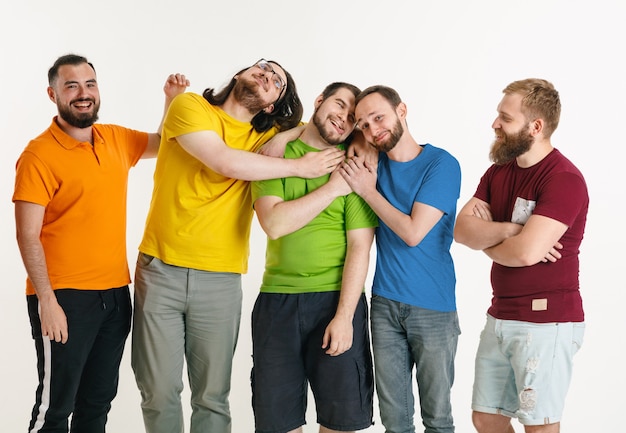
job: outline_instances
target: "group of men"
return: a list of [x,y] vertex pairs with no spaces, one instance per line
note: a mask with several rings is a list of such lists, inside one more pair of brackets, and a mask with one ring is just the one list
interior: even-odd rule
[[[17,162],[14,197],[18,243],[27,273],[27,303],[37,355],[39,381],[29,432],[60,432],[77,432],[104,432],[108,412],[117,391],[119,365],[132,320],[132,366],[140,393],[146,433],[182,433],[184,423],[181,399],[183,369],[186,362],[191,394],[191,433],[232,431],[228,397],[242,309],[241,275],[247,271],[250,229],[254,212],[268,238],[263,282],[252,312],[252,403],[257,433],[301,432],[304,425],[309,385],[314,397],[320,432],[363,430],[373,424],[374,383],[382,422],[387,432],[414,432],[413,373],[417,383],[421,419],[426,432],[454,432],[451,402],[455,356],[460,329],[456,308],[454,263],[449,249],[453,240],[484,252],[492,259],[493,297],[477,353],[472,403],[474,427],[481,433],[512,433],[511,417],[517,417],[529,432],[558,432],[574,354],[583,341],[584,317],[578,283],[578,253],[585,225],[589,197],[582,174],[549,142],[560,116],[559,95],[550,82],[538,79],[517,80],[506,87],[493,126],[496,136],[490,155],[493,161],[469,202],[456,214],[461,182],[460,164],[449,152],[429,144],[419,144],[407,130],[407,107],[395,90],[382,84],[362,90],[346,82],[330,83],[315,100],[310,122],[302,124],[303,109],[293,78],[279,63],[262,59],[238,72],[223,89],[208,88],[201,95],[186,91],[190,81],[182,74],[171,74],[165,83],[165,113],[157,134],[96,123],[100,101],[95,70],[85,57],[71,54],[60,57],[49,70],[48,94],[59,110],[48,129],[29,143]],[[141,157],[156,157],[154,188],[134,277],[134,303],[130,297],[125,231],[127,172]],[[373,240],[377,253],[369,308],[365,284]]]

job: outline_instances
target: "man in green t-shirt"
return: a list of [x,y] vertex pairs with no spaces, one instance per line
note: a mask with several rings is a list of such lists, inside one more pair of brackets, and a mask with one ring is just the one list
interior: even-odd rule
[[[317,417],[321,432],[361,430],[372,425],[373,407],[373,377],[364,286],[377,217],[360,197],[352,192],[338,172],[311,179],[292,177],[254,182],[252,186],[253,201],[260,224],[268,236],[265,271],[260,293],[254,307],[252,321],[253,349],[253,371],[252,378],[253,406],[257,431],[298,431],[305,422],[307,383],[311,385],[316,402]],[[283,158],[298,158],[307,153],[343,146],[355,127],[354,102],[359,89],[350,84],[338,82],[329,85],[316,100],[314,114],[297,139],[288,143]]]

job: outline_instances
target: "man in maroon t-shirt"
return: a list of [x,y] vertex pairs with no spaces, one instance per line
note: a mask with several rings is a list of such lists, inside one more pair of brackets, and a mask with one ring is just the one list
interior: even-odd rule
[[582,343],[584,331],[584,314],[579,288],[579,247],[583,238],[589,199],[585,181],[580,171],[551,144],[550,137],[558,125],[561,107],[558,93],[550,82],[539,79],[527,79],[508,84],[498,108],[498,115],[492,126],[496,135],[490,154],[493,164],[482,177],[475,194],[459,212],[454,232],[455,240],[473,249],[481,250],[493,260],[491,275],[493,297],[477,353],[474,389],[472,403],[474,425],[479,433],[493,432],[514,433],[510,418],[515,417],[532,432],[550,433],[559,432],[565,397],[571,378],[573,356]]

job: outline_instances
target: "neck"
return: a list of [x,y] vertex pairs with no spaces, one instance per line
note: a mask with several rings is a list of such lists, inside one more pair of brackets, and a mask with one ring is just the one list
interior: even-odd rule
[[545,140],[537,141],[533,143],[530,150],[516,158],[517,164],[519,167],[526,168],[530,167],[536,164],[545,158],[553,149],[550,140]]
[[235,99],[231,91],[231,93],[221,107],[229,116],[237,120],[244,122],[251,122],[256,114],[252,114],[249,110],[237,101]]
[[76,140],[82,142],[90,142],[93,146],[93,137],[92,126],[84,128],[78,128],[71,125],[58,115],[56,121],[57,125],[61,128],[62,131]]
[[388,156],[391,160],[399,162],[407,162],[412,160],[416,158],[421,152],[422,148],[413,138],[409,133],[405,131],[401,138],[393,149],[387,153]]
[[311,147],[322,150],[337,146],[327,142],[321,137],[317,128],[311,120],[306,126],[302,132],[299,137],[304,143]]

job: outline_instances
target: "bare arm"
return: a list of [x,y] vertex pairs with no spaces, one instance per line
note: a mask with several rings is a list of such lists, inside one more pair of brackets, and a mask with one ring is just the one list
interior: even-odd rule
[[279,197],[273,196],[263,196],[256,200],[254,205],[259,223],[269,238],[276,239],[296,231],[305,226],[330,205],[335,198],[351,193],[350,188],[339,174],[334,172],[328,182],[315,190],[294,200],[286,201]]
[[347,252],[345,260],[342,281],[342,286],[338,306],[334,317],[326,328],[322,343],[322,348],[327,349],[326,353],[332,356],[340,355],[352,347],[353,339],[353,318],[356,307],[363,291],[369,264],[369,255],[374,235],[374,228],[364,228],[347,231]]
[[304,130],[306,125],[301,125],[285,131],[281,131],[269,140],[257,152],[263,155],[282,158],[284,155],[285,149],[288,142],[296,140]]
[[357,157],[362,160],[363,160],[371,167],[375,167],[378,162],[378,151],[366,141],[364,136],[358,128],[353,133],[353,138],[347,152],[347,157],[350,158]]
[[492,220],[489,204],[474,197],[472,197],[458,213],[454,230],[454,237],[455,241],[476,250],[484,250],[500,243],[509,237],[514,236],[521,232],[522,226],[518,224],[509,222],[497,222]]
[[15,208],[16,232],[17,241],[24,265],[30,279],[34,286],[39,303],[42,334],[57,342],[66,343],[68,338],[67,318],[62,308],[58,303],[49,279],[44,251],[40,240],[40,236],[45,209],[42,205],[21,201],[15,201]]
[[376,188],[376,168],[358,158],[354,158],[342,165],[342,174],[353,190],[364,199],[381,220],[410,247],[417,246],[443,216],[443,212],[437,208],[421,203],[414,203],[410,215],[405,214],[393,206]]
[[149,135],[148,144],[141,158],[152,158],[156,157],[160,145],[160,141],[164,118],[173,99],[179,94],[184,93],[186,89],[190,84],[189,80],[182,74],[170,74],[167,79],[163,89],[165,94],[165,99],[163,115],[156,133],[150,133]]
[[296,176],[308,178],[314,178],[332,172],[337,165],[343,161],[344,151],[336,148],[332,148],[317,152],[310,152],[297,159],[276,158],[255,153],[228,147],[217,133],[213,131],[205,130],[181,135],[176,138],[179,144],[189,153],[211,169],[223,175],[231,178],[252,181]]
[[568,228],[565,224],[553,219],[539,215],[531,215],[519,234],[508,238],[495,246],[484,249],[484,252],[495,262],[504,266],[515,267],[531,266],[540,262],[544,262],[549,261],[554,262],[562,257],[558,250],[563,246],[558,242]]
[[474,197],[462,208],[458,215],[454,231],[455,240],[474,249],[481,249],[495,262],[503,265],[512,267],[533,265],[539,262],[555,262],[562,257],[560,252],[562,245],[558,241],[567,228],[565,225],[549,218],[533,215],[524,226],[509,222],[497,222],[493,221],[489,204]]

